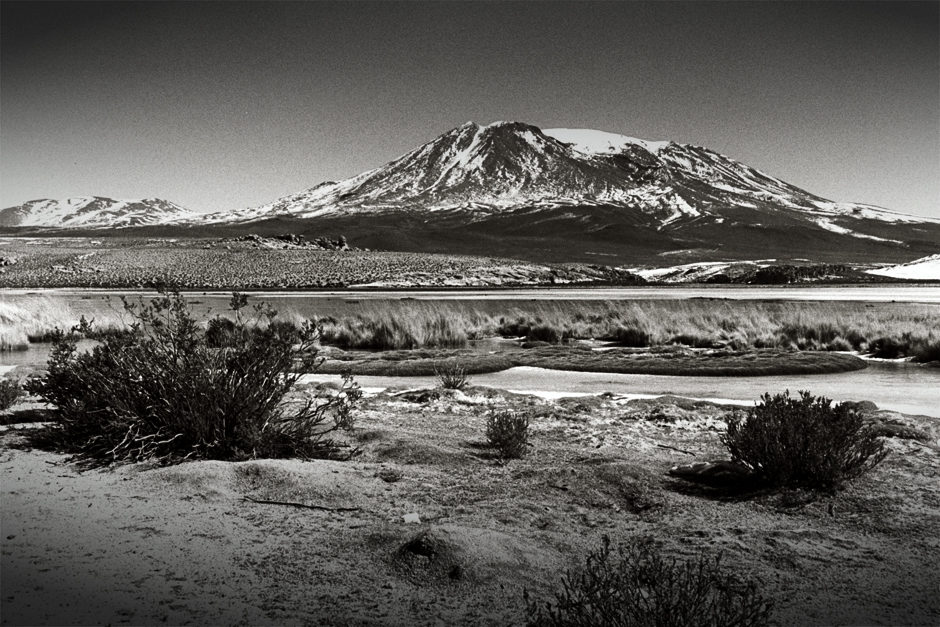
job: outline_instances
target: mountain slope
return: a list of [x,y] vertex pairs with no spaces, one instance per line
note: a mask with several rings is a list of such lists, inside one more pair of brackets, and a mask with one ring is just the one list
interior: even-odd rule
[[113,228],[191,222],[199,220],[199,215],[171,202],[155,198],[136,200],[118,200],[102,197],[77,197],[63,200],[40,199],[0,210],[0,226],[9,227],[101,228]]
[[258,208],[212,215],[209,220],[222,222],[283,216],[303,218],[394,211],[433,212],[455,210],[484,214],[527,208],[618,206],[645,216],[648,224],[661,228],[703,218],[719,221],[784,222],[794,219],[813,223],[818,228],[865,239],[878,237],[852,228],[867,219],[887,223],[936,223],[940,221],[907,216],[871,206],[829,201],[702,147],[641,140],[620,135],[584,129],[541,129],[517,122],[499,122],[483,127],[469,122],[379,168],[339,182],[324,183]]
[[703,147],[664,141],[649,141],[590,129],[542,129],[517,122],[499,122],[482,127],[469,121],[383,166],[342,181],[324,183],[256,208],[207,216],[206,222],[220,224],[245,223],[252,228],[300,220],[313,231],[328,229],[346,234],[359,245],[406,250],[491,253],[547,260],[563,258],[607,262],[634,260],[653,254],[671,255],[668,261],[766,257],[863,260],[907,260],[940,249],[940,220],[910,216],[868,205],[833,202]]

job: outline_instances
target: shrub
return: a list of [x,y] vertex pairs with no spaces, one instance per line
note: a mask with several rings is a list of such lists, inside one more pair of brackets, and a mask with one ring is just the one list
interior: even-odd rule
[[443,362],[436,365],[434,370],[441,388],[459,390],[465,387],[469,382],[469,377],[464,367],[457,361],[453,361]]
[[886,454],[883,444],[864,423],[861,414],[848,404],[831,406],[831,399],[816,397],[805,391],[797,398],[790,398],[789,392],[772,396],[764,393],[759,404],[747,412],[745,417],[735,413],[729,416],[727,431],[722,438],[734,461],[751,469],[766,483],[776,486],[801,486],[831,490],[871,469],[883,460]]
[[536,341],[552,343],[556,344],[562,342],[564,335],[562,331],[556,327],[548,324],[539,324],[528,329],[526,336],[526,341]]
[[880,337],[871,342],[869,349],[870,353],[875,357],[886,359],[897,359],[906,356],[906,345],[896,338],[886,337]]
[[19,382],[7,379],[0,379],[0,410],[5,410],[12,406],[21,394],[21,390]]
[[531,327],[536,325],[539,321],[534,321],[531,319],[519,316],[514,320],[509,320],[502,316],[499,320],[496,329],[496,334],[506,337],[512,337],[527,336]]
[[671,344],[675,344],[687,346],[694,348],[714,348],[718,346],[717,342],[712,338],[689,334],[680,334],[673,337],[669,340]]
[[[302,374],[316,369],[316,328],[308,324],[301,331],[301,342],[296,346],[270,324],[277,314],[269,308],[255,307],[255,320],[243,321],[241,312],[248,299],[235,293],[231,305],[236,319],[222,348],[211,347],[179,294],[162,293],[148,303],[124,304],[133,319],[136,337],[124,334],[105,338],[89,352],[78,353],[73,334],[58,334],[45,376],[30,380],[25,387],[54,407],[60,444],[91,465],[154,458],[168,462],[190,457],[241,459],[253,457],[335,457],[345,448],[330,437],[331,432],[351,426],[350,410],[359,396],[359,390],[349,379],[335,396],[309,397],[290,408],[281,401]],[[77,331],[88,332],[87,323]]]
[[683,627],[689,625],[722,627],[728,625],[745,626],[770,624],[772,604],[762,598],[754,582],[740,580],[721,571],[719,557],[712,560],[703,556],[696,561],[680,561],[665,558],[650,541],[641,541],[627,547],[619,546],[615,552],[611,550],[609,538],[605,537],[602,546],[588,555],[584,569],[577,572],[568,571],[562,580],[561,590],[554,594],[554,601],[539,605],[525,590],[528,624],[534,626],[562,626],[569,627],[647,625],[662,627]]
[[227,317],[217,316],[208,321],[205,336],[206,342],[209,347],[218,348],[235,345],[236,340],[236,323]]
[[611,338],[622,346],[631,347],[646,347],[651,345],[652,338],[649,333],[641,329],[633,327],[626,327],[620,326],[614,330]]
[[505,411],[498,411],[490,414],[487,419],[486,436],[490,446],[496,448],[504,459],[518,458],[524,455],[527,446],[529,421],[527,416],[521,416]]
[[935,362],[940,362],[940,340],[932,341],[925,340],[916,345],[913,350],[913,361],[922,363]]

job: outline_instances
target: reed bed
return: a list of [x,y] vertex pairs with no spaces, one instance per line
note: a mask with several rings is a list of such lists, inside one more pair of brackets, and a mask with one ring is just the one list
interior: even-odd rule
[[711,300],[555,301],[502,305],[454,301],[401,303],[359,312],[352,316],[329,320],[323,340],[348,348],[391,349],[465,346],[463,338],[522,337],[530,341],[557,343],[573,339],[607,340],[626,346],[660,346],[674,344],[696,347],[775,348],[802,350],[857,351],[890,358],[913,357],[921,361],[940,361],[940,307],[933,305],[792,302]]
[[[67,332],[79,323],[85,314],[78,311],[67,302],[62,299],[45,296],[23,296],[15,300],[9,299],[0,300],[0,351],[27,350],[30,343],[48,341],[56,329]],[[89,319],[97,332],[103,334],[126,330],[129,324],[127,317],[122,310],[114,307],[100,307]]]
[[[919,361],[940,361],[940,306],[924,304],[693,299],[689,300],[572,301],[368,300],[348,304],[328,317],[318,316],[309,304],[299,311],[282,311],[280,318],[298,327],[306,318],[314,319],[322,328],[321,342],[347,349],[386,350],[429,348],[464,348],[473,340],[490,337],[520,337],[533,342],[561,343],[568,340],[591,339],[610,341],[625,346],[665,346],[674,344],[699,348],[726,347],[735,349],[772,348],[799,350],[855,351],[887,358],[911,357]],[[69,329],[81,316],[66,301],[43,296],[18,297],[15,302],[0,301],[0,340],[4,347],[24,346],[29,338],[38,338],[54,328]],[[97,328],[123,327],[120,307],[96,303],[91,314]]]

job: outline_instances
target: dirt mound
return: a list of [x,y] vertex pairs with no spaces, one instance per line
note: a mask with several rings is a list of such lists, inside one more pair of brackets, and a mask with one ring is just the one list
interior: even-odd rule
[[560,567],[565,563],[559,553],[514,535],[482,528],[445,524],[430,526],[407,538],[394,552],[391,557],[392,564],[412,581],[430,584],[482,583],[496,579],[525,580],[525,573],[550,571],[554,567]]
[[558,490],[569,493],[574,501],[588,507],[609,509],[637,514],[651,512],[660,508],[666,503],[662,491],[662,480],[643,467],[625,462],[610,462],[599,460],[589,460],[580,464],[552,470],[545,476],[545,484],[549,490]]

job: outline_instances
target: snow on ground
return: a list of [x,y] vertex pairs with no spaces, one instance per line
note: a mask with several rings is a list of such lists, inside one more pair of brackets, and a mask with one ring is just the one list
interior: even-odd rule
[[900,279],[935,280],[940,280],[940,253],[938,253],[903,264],[867,271],[868,274],[878,275]]
[[899,244],[902,244],[903,242],[860,233],[848,229],[835,224],[826,218],[821,218],[816,220],[816,223],[822,228],[837,233],[863,239],[868,239]]
[[657,268],[627,268],[626,270],[647,280],[671,282],[684,282],[693,279],[700,281],[704,280],[711,276],[722,273],[732,264],[728,262],[698,262],[682,265]]

